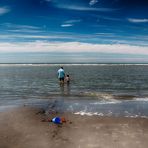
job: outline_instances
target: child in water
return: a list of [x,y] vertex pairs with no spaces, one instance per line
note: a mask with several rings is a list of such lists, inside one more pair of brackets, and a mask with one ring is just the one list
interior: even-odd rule
[[66,83],[69,84],[70,82],[70,76],[67,74],[65,78]]

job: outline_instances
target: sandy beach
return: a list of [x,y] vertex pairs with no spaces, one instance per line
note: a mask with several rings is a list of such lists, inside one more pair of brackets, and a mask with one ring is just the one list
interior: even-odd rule
[[[58,148],[62,147],[65,148],[126,148],[147,148],[148,142],[148,119],[138,118],[114,118],[112,117],[84,116],[68,114],[57,114],[59,113],[49,114],[48,118],[41,109],[30,108],[26,107],[21,107],[23,108],[18,108],[4,112],[0,112],[0,148],[51,148],[49,147]],[[43,119],[51,118],[55,116],[60,116],[66,118],[67,122],[60,125],[55,124],[50,122],[42,122]]]

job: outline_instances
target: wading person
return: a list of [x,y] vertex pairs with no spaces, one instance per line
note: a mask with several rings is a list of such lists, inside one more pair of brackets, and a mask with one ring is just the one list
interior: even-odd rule
[[64,84],[64,80],[65,74],[63,67],[62,67],[58,70],[57,74],[58,72],[58,78],[60,82],[60,84]]

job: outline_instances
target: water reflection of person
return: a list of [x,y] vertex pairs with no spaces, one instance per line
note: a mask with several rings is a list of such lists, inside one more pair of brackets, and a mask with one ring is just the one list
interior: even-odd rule
[[61,85],[60,83],[60,90],[62,95],[70,95],[70,92],[71,88],[69,83],[66,84],[68,85]]
[[65,94],[65,90],[64,83],[60,83],[60,90],[62,95],[64,95]]
[[71,89],[69,81],[66,86],[66,94],[69,95],[70,95],[70,91]]

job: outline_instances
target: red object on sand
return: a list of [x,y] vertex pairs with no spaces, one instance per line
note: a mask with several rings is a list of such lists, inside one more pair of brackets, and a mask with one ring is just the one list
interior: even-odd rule
[[61,117],[61,119],[62,123],[66,122],[66,119],[63,117]]

